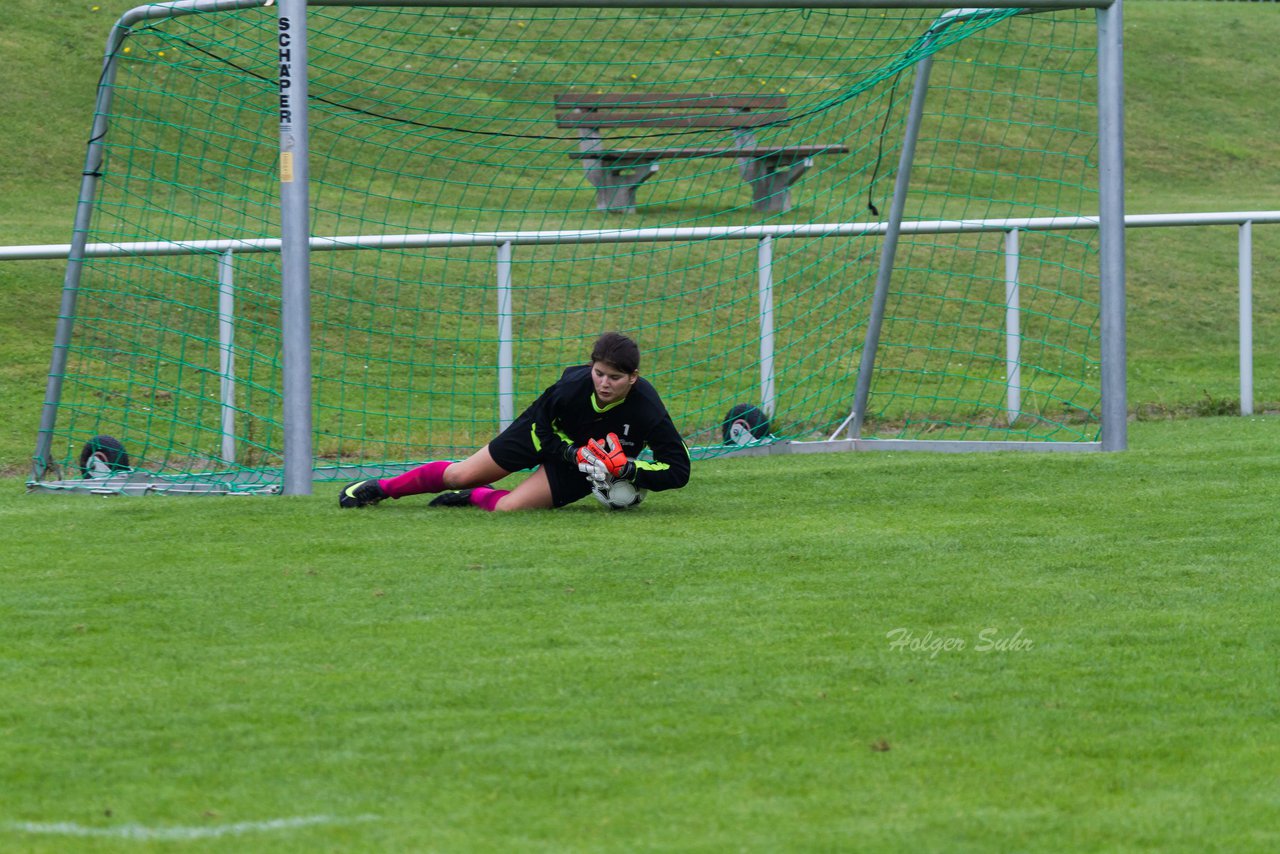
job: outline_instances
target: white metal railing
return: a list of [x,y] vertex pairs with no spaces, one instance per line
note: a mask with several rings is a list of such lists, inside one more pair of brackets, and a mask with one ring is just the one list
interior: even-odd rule
[[[514,246],[580,243],[674,242],[713,239],[758,241],[757,262],[762,406],[772,415],[776,402],[773,343],[773,246],[776,239],[884,235],[887,225],[878,222],[853,223],[456,233],[311,237],[311,252],[388,248],[402,249],[494,245],[497,299],[499,419],[504,426],[515,418],[511,272]],[[85,258],[132,256],[206,254],[215,256],[219,286],[218,316],[222,414],[222,456],[229,461],[235,459],[234,255],[242,253],[279,253],[280,238],[96,243],[85,245]],[[902,234],[1005,232],[1007,416],[1011,424],[1020,414],[1020,357],[1019,232],[1097,229],[1099,217],[1077,216],[902,222]],[[1237,225],[1238,229],[1239,355],[1241,414],[1254,413],[1252,225],[1280,223],[1280,211],[1126,215],[1125,228]],[[0,247],[0,260],[66,259],[72,249],[68,243]]]

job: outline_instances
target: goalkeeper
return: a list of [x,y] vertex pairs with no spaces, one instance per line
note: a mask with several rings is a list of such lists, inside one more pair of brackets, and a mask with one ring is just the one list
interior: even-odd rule
[[[495,439],[463,461],[432,461],[393,478],[361,480],[347,485],[339,495],[340,508],[355,508],[424,493],[444,493],[429,503],[433,506],[476,506],[489,511],[556,508],[569,504],[590,494],[594,485],[605,491],[615,480],[625,480],[638,488],[657,491],[684,487],[691,473],[688,450],[654,387],[639,375],[640,349],[630,337],[612,331],[596,340],[588,364],[569,368]],[[512,472],[535,468],[531,476],[509,491],[491,486]],[[635,459],[646,446],[652,453],[652,462]]]

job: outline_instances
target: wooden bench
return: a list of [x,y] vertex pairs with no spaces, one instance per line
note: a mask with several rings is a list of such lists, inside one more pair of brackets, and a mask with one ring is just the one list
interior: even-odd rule
[[[813,163],[815,155],[848,152],[844,145],[760,146],[756,144],[756,130],[788,124],[785,95],[654,93],[628,93],[624,94],[564,94],[555,98],[557,126],[579,131],[579,150],[568,156],[582,161],[588,181],[596,188],[598,210],[614,212],[635,212],[637,188],[658,170],[659,161],[730,157],[737,159],[741,178],[751,186],[753,208],[763,212],[782,212],[790,209],[790,188]],[[688,129],[692,138],[701,131],[732,130],[734,145],[607,149],[604,131],[620,128]]]

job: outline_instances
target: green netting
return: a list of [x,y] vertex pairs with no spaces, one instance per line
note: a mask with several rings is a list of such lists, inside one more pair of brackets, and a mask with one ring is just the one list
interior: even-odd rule
[[[932,52],[934,68],[906,213],[908,223],[1096,213],[1096,51],[1093,13],[982,11],[939,24],[938,10],[477,9],[312,7],[309,12],[312,235],[386,239],[383,246],[311,251],[314,425],[317,467],[337,478],[469,453],[501,429],[499,270],[509,275],[512,404],[517,412],[608,328],[631,332],[644,348],[643,372],[657,384],[688,441],[703,455],[723,452],[722,421],[734,403],[760,404],[769,411],[774,440],[838,437],[849,417],[903,133],[915,62]],[[123,440],[135,469],[166,479],[196,477],[246,490],[277,482],[282,458],[279,254],[255,242],[280,235],[276,9],[253,8],[155,19],[134,27],[120,48],[89,243],[225,241],[191,254],[128,253],[85,260],[50,461],[76,477],[81,447],[99,433]],[[1020,239],[1017,411],[1011,414],[1004,233],[907,233],[900,243],[863,436],[1088,441],[1097,435],[1098,378],[1097,240],[1094,231],[1023,232]],[[817,155],[786,197],[756,205],[737,158],[718,155],[665,158],[635,192],[635,211],[599,210],[575,128],[558,126],[555,98],[567,94],[784,95],[786,118],[754,129],[754,148],[843,147]],[[652,127],[604,129],[605,149],[727,149],[743,143],[732,128]],[[762,244],[771,261],[771,339],[762,350],[759,226],[819,225],[802,236],[775,235]],[[552,239],[548,232],[679,229],[639,241]],[[431,245],[448,235],[512,234],[509,267],[499,239]]]

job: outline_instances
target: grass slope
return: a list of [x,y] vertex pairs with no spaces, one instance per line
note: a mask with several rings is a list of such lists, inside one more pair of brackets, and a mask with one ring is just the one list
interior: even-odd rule
[[[1125,7],[1127,183],[1130,212],[1274,208],[1280,195],[1274,97],[1280,74],[1267,51],[1280,37],[1280,19],[1267,4],[1131,1]],[[0,87],[9,94],[0,104],[0,243],[67,242],[101,51],[110,22],[133,3],[113,1],[48,4],[34,0],[9,0],[0,47],[11,61],[0,64]],[[1235,231],[1231,228],[1133,231],[1129,236],[1130,408],[1143,414],[1227,411],[1237,403]],[[62,277],[58,262],[0,262],[0,410],[10,416],[0,421],[0,472],[24,473],[34,443]],[[1266,285],[1265,271],[1280,265],[1280,228],[1255,229],[1257,397],[1262,409],[1280,407],[1280,350],[1268,345],[1280,332],[1280,295]]]
[[[1274,851],[1280,819],[1280,722],[1272,698],[1280,587],[1274,575],[1277,419],[1202,419],[1135,425],[1135,451],[1114,456],[878,455],[723,461],[700,466],[696,488],[652,498],[640,511],[603,518],[594,507],[508,517],[427,508],[421,499],[339,514],[330,494],[294,499],[129,500],[17,495],[17,482],[0,491],[4,595],[0,602],[0,784],[0,849],[134,851],[152,834],[213,834],[202,850],[585,850]],[[249,823],[311,817],[331,824],[225,831]]]

